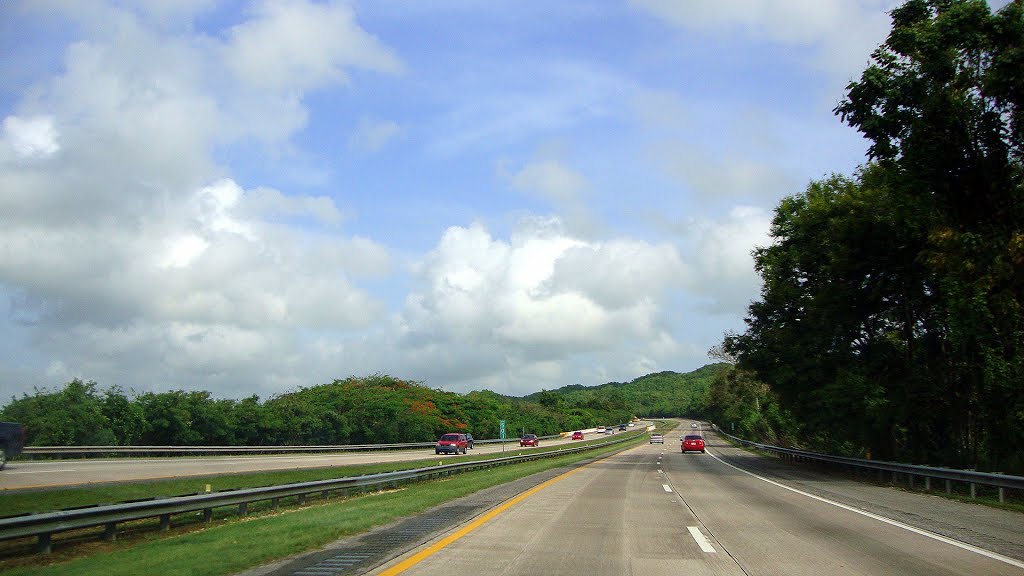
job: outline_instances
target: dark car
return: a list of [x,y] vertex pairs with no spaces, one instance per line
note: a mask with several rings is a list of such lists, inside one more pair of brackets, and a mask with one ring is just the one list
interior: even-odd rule
[[473,434],[466,433],[467,447],[469,449],[473,449],[474,447],[474,439],[472,435]]
[[622,431],[626,431],[627,429],[627,425],[624,423],[619,425],[619,430]]
[[8,459],[21,453],[23,447],[26,439],[26,430],[21,424],[10,422],[0,422],[0,470],[4,467]]
[[458,433],[448,433],[441,436],[435,445],[435,454],[449,453],[456,454],[460,453],[465,454],[467,450],[468,443],[466,434]]
[[684,454],[688,451],[700,451],[701,453],[705,453],[705,442],[701,435],[692,434],[694,435],[685,435],[682,440],[681,449]]
[[534,434],[526,434],[520,438],[520,447],[526,447],[528,446],[533,447],[539,447],[539,441],[538,437]]

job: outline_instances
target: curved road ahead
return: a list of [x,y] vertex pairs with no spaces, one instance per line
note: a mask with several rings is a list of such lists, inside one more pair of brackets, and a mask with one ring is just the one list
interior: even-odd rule
[[[0,473],[0,490],[61,487],[85,484],[159,479],[164,478],[214,475],[231,473],[326,467],[417,460],[445,461],[453,456],[435,455],[432,447],[412,450],[367,451],[301,455],[294,454],[231,456],[93,459],[75,459],[55,461],[11,461]],[[501,454],[502,444],[478,444],[468,455]],[[505,453],[533,450],[535,448],[520,448],[516,438],[505,443]],[[566,438],[541,440],[541,448],[572,443]],[[587,440],[597,438],[597,434],[587,434]]]
[[422,575],[483,574],[519,575],[554,574],[597,576],[714,575],[966,575],[1024,575],[1024,515],[825,476],[733,448],[710,432],[708,454],[680,454],[678,437],[688,426],[666,436],[666,445],[643,445],[574,470],[516,501],[510,501],[369,573],[377,575]]

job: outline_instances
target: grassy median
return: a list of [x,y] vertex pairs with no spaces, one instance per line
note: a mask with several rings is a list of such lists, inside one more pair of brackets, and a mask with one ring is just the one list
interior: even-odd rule
[[[227,513],[208,523],[175,517],[175,526],[170,533],[156,532],[144,526],[138,531],[126,526],[115,543],[101,541],[97,529],[61,543],[55,535],[55,551],[49,555],[17,555],[0,561],[0,569],[6,576],[75,574],[83,576],[157,574],[162,576],[231,574],[295,554],[319,548],[337,539],[358,534],[480,490],[553,468],[570,465],[631,447],[645,440],[647,435],[638,434],[635,440],[591,451],[457,475],[459,481],[437,480],[410,484],[398,489],[341,498],[332,498],[276,511],[254,507],[246,518]],[[401,469],[398,464],[389,464],[382,471]],[[425,462],[413,462],[407,467],[422,467]]]

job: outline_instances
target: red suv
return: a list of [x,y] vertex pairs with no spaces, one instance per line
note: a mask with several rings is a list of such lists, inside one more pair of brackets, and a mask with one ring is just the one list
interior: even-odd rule
[[705,453],[705,442],[701,435],[685,435],[682,441],[681,449],[684,454],[688,451],[700,451],[701,453]]
[[441,436],[435,446],[435,454],[448,453],[457,454],[461,453],[466,454],[468,446],[468,440],[466,434],[456,433],[448,433]]

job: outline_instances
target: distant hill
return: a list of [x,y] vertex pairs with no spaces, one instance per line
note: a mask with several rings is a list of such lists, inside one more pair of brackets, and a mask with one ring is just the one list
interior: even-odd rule
[[719,363],[707,365],[688,374],[669,371],[654,373],[639,377],[629,382],[612,382],[589,387],[577,384],[565,386],[551,391],[543,391],[525,396],[524,399],[555,408],[567,409],[610,411],[618,412],[625,410],[637,415],[652,416],[699,416],[705,409],[708,388],[716,373],[729,368],[728,364]]

